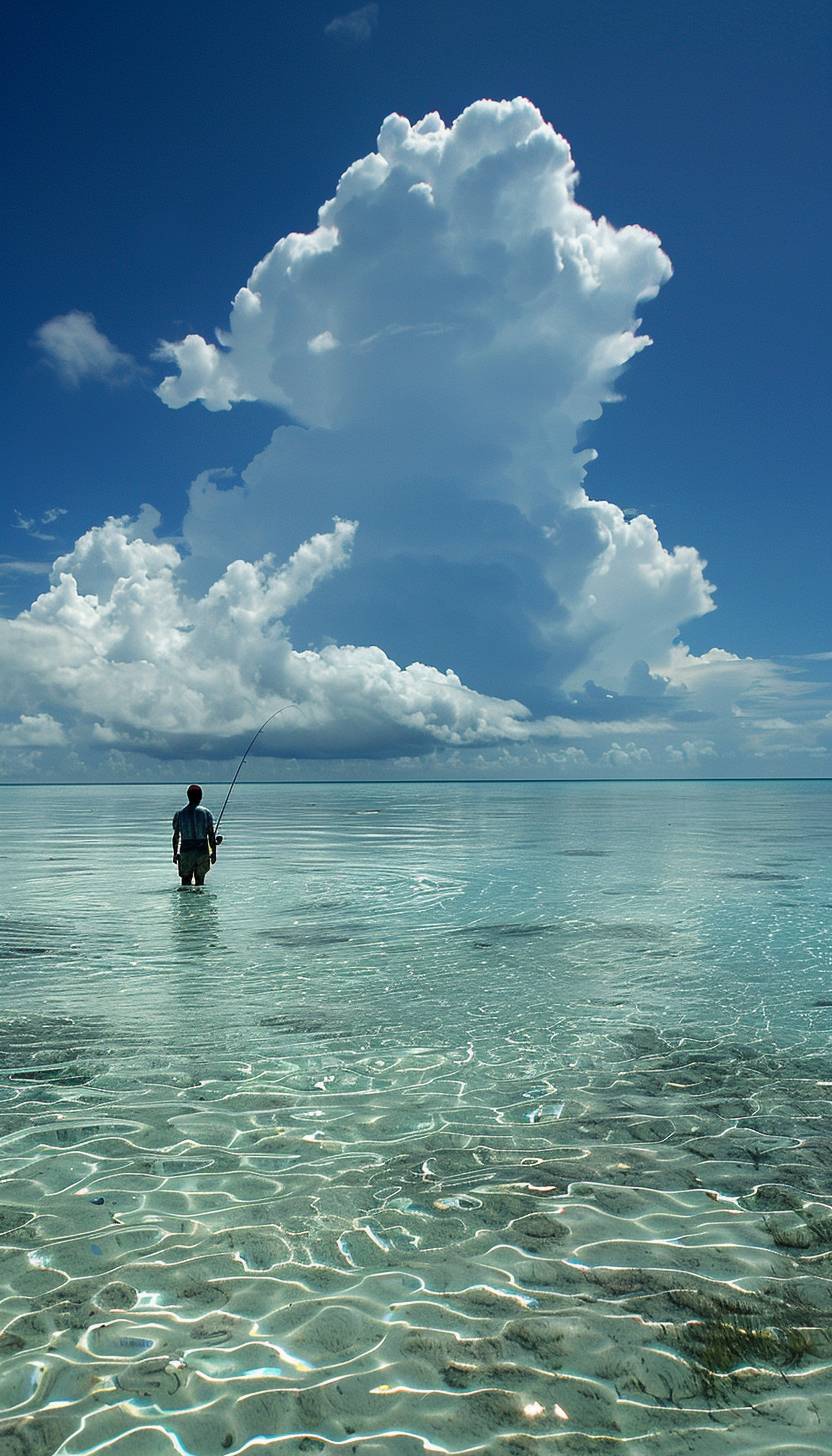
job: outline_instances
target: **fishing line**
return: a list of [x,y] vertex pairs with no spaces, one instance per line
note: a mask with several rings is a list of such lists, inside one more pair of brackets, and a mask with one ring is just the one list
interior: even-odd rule
[[278,716],[292,707],[300,707],[297,702],[291,701],[270,715],[256,731],[244,752],[232,780],[215,824],[215,830],[218,830],[233,790],[250,751],[260,735],[268,725]]

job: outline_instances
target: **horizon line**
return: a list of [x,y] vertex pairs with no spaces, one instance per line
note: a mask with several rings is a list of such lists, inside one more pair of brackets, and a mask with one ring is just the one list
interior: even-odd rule
[[[553,784],[600,783],[631,784],[654,783],[768,783],[801,782],[817,783],[832,782],[832,775],[727,775],[713,776],[616,778],[612,777],[570,778],[484,778],[320,779],[246,780],[240,787],[332,786],[356,784],[367,785],[416,784],[506,784],[529,783]],[[165,785],[175,786],[180,780],[154,780],[139,780],[0,781],[0,788],[23,787],[53,788],[58,787],[131,787]],[[224,778],[220,780],[205,780],[209,785],[223,785],[229,781]]]

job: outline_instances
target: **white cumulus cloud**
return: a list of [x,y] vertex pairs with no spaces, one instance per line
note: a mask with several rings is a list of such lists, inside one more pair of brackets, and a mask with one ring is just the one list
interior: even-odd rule
[[712,609],[712,591],[695,548],[665,549],[653,521],[588,497],[583,480],[592,451],[576,452],[577,431],[617,397],[616,381],[624,365],[648,344],[636,312],[670,275],[670,265],[653,233],[596,219],[575,200],[577,174],[568,145],[527,100],[475,103],[449,127],[434,112],[414,125],[394,114],[383,123],[376,150],[348,167],[312,232],[282,237],[237,293],[229,325],[213,344],[192,336],[164,348],[179,370],[163,379],[157,392],[173,408],[198,400],[215,410],[252,398],[287,409],[300,426],[281,427],[235,488],[204,478],[192,492],[184,534],[203,582],[220,569],[226,548],[249,558],[267,544],[285,553],[324,516],[343,513],[361,521],[362,596],[345,582],[330,588],[305,614],[300,630],[325,633],[327,612],[353,640],[376,640],[399,661],[419,657],[456,668],[473,687],[525,699],[537,710],[552,709],[559,694],[590,676],[621,688],[635,660],[667,655],[682,622]]
[[695,545],[665,545],[652,518],[591,496],[592,450],[578,448],[579,435],[620,397],[621,372],[650,344],[640,317],[672,272],[657,236],[637,224],[617,227],[580,205],[571,148],[528,100],[475,102],[449,126],[434,112],[414,124],[396,113],[384,120],[375,149],[347,167],[312,230],[279,238],[236,294],[229,322],[209,341],[196,334],[162,343],[158,355],[172,366],[156,393],[173,410],[197,403],[214,412],[257,400],[289,415],[237,480],[208,466],[192,485],[178,545],[158,539],[154,512],[93,527],[55,564],[52,586],[21,616],[0,625],[0,654],[11,686],[10,711],[48,712],[116,752],[223,755],[285,699],[301,706],[276,720],[268,752],[343,759],[461,754],[518,771],[522,754],[543,772],[694,770],[705,760],[725,765],[793,743],[806,753],[826,752],[828,703],[798,673],[715,649],[696,657],[679,639],[684,623],[712,612],[714,591]]

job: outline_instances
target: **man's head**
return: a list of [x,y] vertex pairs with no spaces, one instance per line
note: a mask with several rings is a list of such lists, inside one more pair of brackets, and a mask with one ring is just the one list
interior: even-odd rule
[[187,790],[187,797],[190,805],[195,806],[200,803],[202,796],[202,789],[199,785],[191,784]]

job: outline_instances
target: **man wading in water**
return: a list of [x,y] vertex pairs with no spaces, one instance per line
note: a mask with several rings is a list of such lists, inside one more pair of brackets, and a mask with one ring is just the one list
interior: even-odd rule
[[173,818],[173,861],[177,864],[182,889],[190,885],[202,886],[212,863],[216,863],[217,840],[212,814],[200,805],[202,790],[200,786],[193,784],[187,788],[188,805],[176,813]]

